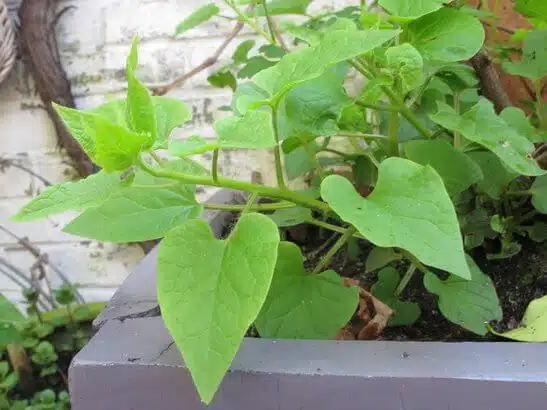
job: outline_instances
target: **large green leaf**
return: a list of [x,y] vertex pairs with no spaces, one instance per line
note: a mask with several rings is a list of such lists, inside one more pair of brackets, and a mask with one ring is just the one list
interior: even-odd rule
[[424,285],[428,291],[439,296],[438,304],[442,314],[449,320],[479,335],[486,335],[488,322],[494,320],[501,320],[503,315],[495,287],[490,277],[484,274],[471,258],[467,257],[471,273],[471,280],[465,280],[452,274],[447,280],[442,281],[434,273],[427,273],[424,277]]
[[133,164],[138,154],[149,146],[151,142],[149,134],[143,133],[138,133],[131,131],[96,114],[92,113],[54,105],[56,110],[75,138],[93,161],[107,172],[126,169]]
[[136,71],[138,63],[138,39],[134,38],[130,54],[127,59],[126,68],[127,81],[128,85],[127,104],[127,120],[132,130],[149,136],[149,142],[146,147],[150,146],[155,142],[157,135],[157,130],[155,110],[150,93],[147,87],[139,81],[136,75]]
[[242,117],[231,116],[217,121],[214,125],[214,127],[219,137],[218,143],[221,148],[242,148],[251,149],[270,148],[276,146],[276,141],[274,132],[272,115],[270,111],[254,110],[250,110]]
[[534,182],[531,188],[533,194],[532,201],[533,206],[541,213],[547,214],[547,175],[543,175],[545,176],[538,177]]
[[255,324],[260,335],[265,338],[292,339],[333,339],[344,325],[351,319],[358,305],[359,295],[357,287],[346,287],[343,278],[331,269],[317,275],[305,274],[303,255],[298,246],[289,242],[282,242],[279,246],[278,259],[273,279],[269,293]]
[[417,18],[429,13],[431,13],[441,8],[443,4],[448,2],[450,0],[380,0],[378,4],[390,13],[397,16]]
[[240,219],[227,240],[216,240],[206,220],[192,220],[170,232],[160,245],[158,267],[158,297],[163,319],[174,340],[181,351],[202,400],[210,403],[233,359],[246,332],[257,316],[266,298],[271,283],[278,254],[279,236],[277,227],[268,217],[258,214],[245,214]]
[[442,178],[449,194],[453,196],[468,189],[472,185],[483,179],[481,168],[476,163],[463,153],[445,141],[439,140],[415,140],[405,143],[404,148],[408,159],[423,165],[430,165],[437,171]]
[[278,64],[259,73],[255,78],[256,83],[273,96],[282,94],[298,84],[320,76],[329,68],[339,63],[363,54],[383,44],[397,36],[401,32],[397,30],[358,30],[353,22],[333,25],[326,33],[318,45],[293,52],[282,58]]
[[108,173],[101,171],[77,182],[68,182],[51,186],[38,196],[34,198],[22,208],[19,211],[12,219],[16,221],[30,221],[46,217],[70,210],[83,210],[90,207],[99,205],[104,202],[115,192],[123,186],[123,182],[119,173]]
[[395,294],[396,289],[400,282],[401,278],[399,272],[392,267],[387,267],[378,272],[378,280],[372,287],[371,291],[373,295],[389,306],[396,312],[389,322],[389,326],[406,326],[414,324],[419,318],[421,314],[421,309],[417,303],[403,301],[397,296]]
[[430,115],[431,119],[447,129],[460,132],[466,138],[483,146],[493,152],[511,169],[523,175],[534,176],[541,175],[547,172],[540,168],[532,156],[535,149],[534,144],[529,141],[526,136],[522,135],[502,118],[496,114],[492,103],[485,99],[481,99],[476,105],[462,115],[458,114],[453,108],[442,102],[438,102],[438,109],[437,113]]
[[508,124],[509,124],[514,128],[522,135],[526,136],[532,143],[536,143],[547,142],[547,135],[538,131],[531,123],[530,120],[522,109],[515,107],[507,107],[500,113],[500,117]]
[[206,22],[219,13],[220,9],[213,3],[209,3],[202,6],[186,18],[177,26],[176,30],[175,35],[179,35]]
[[527,308],[521,323],[521,327],[502,333],[497,332],[491,328],[489,330],[495,334],[506,338],[523,342],[547,342],[547,296],[531,301]]
[[506,166],[500,159],[500,158],[490,151],[473,151],[466,154],[466,155],[478,164],[482,171],[483,179],[477,183],[479,190],[485,193],[492,198],[498,200],[501,198],[501,194],[514,179],[517,178],[518,174]]
[[483,26],[478,19],[455,9],[443,8],[411,22],[408,27],[412,45],[420,52],[425,59],[436,62],[453,62],[467,60],[475,55],[483,45],[485,37]]
[[334,175],[328,177],[322,182],[321,189],[322,197],[343,220],[353,225],[369,240],[377,246],[386,247],[397,247],[405,249],[413,254],[424,263],[456,274],[464,278],[470,278],[469,269],[466,262],[463,245],[455,210],[441,178],[433,168],[419,165],[408,160],[397,158],[389,158],[381,163],[377,185],[372,194],[365,198],[361,197],[350,182],[342,176]]
[[547,21],[547,3],[543,0],[516,0],[515,9],[522,14],[527,17]]
[[547,60],[547,29],[531,31],[526,37],[524,41],[522,57],[520,61],[512,62],[505,62],[503,65],[504,70],[511,74],[526,77],[533,81],[539,81],[547,75],[547,67],[545,63]]

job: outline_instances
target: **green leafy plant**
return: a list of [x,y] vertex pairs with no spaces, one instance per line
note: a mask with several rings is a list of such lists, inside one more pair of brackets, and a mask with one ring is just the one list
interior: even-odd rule
[[[463,1],[379,1],[380,10],[372,11],[363,5],[309,16],[306,8],[312,1],[223,1],[238,23],[214,59],[246,24],[266,42],[255,51],[256,40],[242,41],[230,62],[208,78],[212,85],[235,90],[229,115],[213,124],[218,138],[212,141],[196,136],[184,141],[168,141],[170,132],[190,120],[190,112],[180,100],[152,95],[137,77],[137,39],[127,60],[128,97],[85,112],[56,106],[58,113],[87,154],[103,170],[81,181],[52,186],[20,210],[14,219],[25,222],[72,209],[83,213],[64,228],[65,232],[92,239],[115,242],[143,241],[164,238],[159,251],[158,297],[165,322],[183,356],[203,401],[209,404],[250,326],[262,337],[327,339],[336,337],[341,328],[348,331],[353,314],[366,321],[367,299],[376,307],[375,334],[390,326],[410,325],[420,319],[420,302],[405,300],[404,289],[421,274],[426,290],[437,297],[440,311],[450,321],[478,335],[487,335],[489,322],[503,318],[494,283],[473,261],[472,250],[485,245],[490,260],[515,256],[526,237],[538,242],[546,240],[547,173],[542,166],[546,151],[546,109],[541,91],[526,111],[513,106],[497,111],[492,102],[477,93],[485,86],[465,62],[486,50],[483,24]],[[233,149],[272,150],[277,186],[268,186],[222,177],[218,169],[219,151]],[[342,279],[330,266],[338,250],[355,243],[367,244],[366,271],[382,269],[370,295],[356,283]],[[314,225],[339,235],[313,267],[306,266],[298,246],[282,240],[278,229],[300,224]],[[542,23],[524,35],[522,59],[504,62],[508,72],[531,78],[539,91],[546,72]],[[250,194],[246,205],[201,203],[195,199],[197,185],[239,190]],[[216,239],[207,223],[199,218],[205,208],[242,213],[227,239]],[[177,36],[220,14],[219,7],[209,3],[184,20],[177,29]],[[524,1],[517,1],[517,9],[534,22],[547,19],[546,13]],[[536,314],[545,304],[533,304],[523,324],[545,329],[545,314]],[[47,367],[54,362],[50,347],[42,342],[35,345],[35,362]],[[289,20],[276,24],[274,16],[301,14],[309,19],[298,25]],[[212,168],[206,171],[191,157],[212,152]],[[303,191],[290,188],[290,180],[303,176],[311,188]],[[356,75],[364,84],[351,93],[345,86]],[[530,337],[514,331],[505,336],[525,340]],[[506,60],[515,56],[500,51],[495,58]],[[56,297],[61,303],[69,301],[61,291]],[[206,61],[196,72],[212,65]]]

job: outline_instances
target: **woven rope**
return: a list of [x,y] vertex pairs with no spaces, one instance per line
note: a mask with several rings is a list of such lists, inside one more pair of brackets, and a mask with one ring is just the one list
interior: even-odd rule
[[0,83],[6,78],[14,64],[16,58],[15,41],[15,33],[8,12],[8,8],[4,1],[5,0],[0,0]]

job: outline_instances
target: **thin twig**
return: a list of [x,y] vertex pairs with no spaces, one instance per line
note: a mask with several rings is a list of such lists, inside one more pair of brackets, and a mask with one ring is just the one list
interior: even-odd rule
[[153,94],[161,96],[182,85],[191,78],[217,63],[222,54],[244,27],[244,22],[239,21],[234,27],[231,33],[226,38],[213,55],[204,60],[202,63],[182,76],[176,79],[164,86],[152,89]]
[[[39,260],[45,265],[49,266],[59,277],[63,282],[68,285],[72,285],[71,282],[63,272],[54,264],[50,261],[46,254],[43,253],[34,245],[26,238],[23,238],[19,236],[5,227],[0,224],[0,229],[13,238],[28,251],[37,259]],[[77,289],[75,289],[75,294],[78,300],[82,303],[86,302],[83,297]]]
[[38,174],[32,170],[20,164],[13,160],[4,158],[0,158],[0,168],[8,167],[12,167],[17,168],[31,175],[38,179],[46,186],[51,186],[52,184],[51,182],[42,176]]
[[511,35],[515,34],[515,31],[513,29],[495,24],[489,22],[483,19],[480,19],[480,21],[484,24],[488,26],[499,30]]

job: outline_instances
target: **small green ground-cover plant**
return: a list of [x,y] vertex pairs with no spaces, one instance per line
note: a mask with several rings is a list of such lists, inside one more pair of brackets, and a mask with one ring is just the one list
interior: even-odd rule
[[27,288],[23,292],[27,308],[26,316],[1,294],[0,299],[0,410],[70,410],[67,372],[71,359],[87,342],[91,334],[91,322],[105,303],[79,304],[76,298],[75,288],[71,285],[63,285],[53,292],[53,298],[49,300],[56,308],[52,309],[37,289]]
[[[222,1],[234,19],[251,27],[267,42],[255,51],[255,40],[242,41],[233,56],[233,62],[208,78],[212,85],[235,90],[229,115],[213,124],[219,139],[211,142],[196,136],[183,141],[168,141],[170,132],[190,120],[189,109],[180,100],[152,95],[136,76],[138,61],[136,40],[127,61],[128,97],[85,112],[57,106],[56,110],[89,156],[103,170],[81,181],[53,186],[29,203],[14,218],[23,222],[69,210],[83,212],[63,230],[78,236],[112,242],[143,241],[164,238],[159,251],[158,296],[164,321],[180,349],[202,400],[209,404],[250,326],[254,326],[261,337],[334,339],[356,312],[363,290],[328,267],[334,255],[349,242],[365,240],[374,245],[367,259],[367,270],[380,271],[372,294],[396,311],[390,325],[410,325],[420,318],[420,306],[402,299],[405,286],[420,273],[427,290],[438,297],[440,311],[449,320],[481,336],[489,331],[488,323],[503,318],[494,283],[475,263],[470,252],[488,241],[499,245],[489,259],[516,256],[523,236],[542,243],[546,238],[546,225],[539,215],[547,213],[547,172],[540,165],[547,132],[546,106],[539,91],[528,112],[511,106],[498,113],[491,102],[478,94],[482,86],[466,61],[485,50],[482,19],[495,26],[496,17],[486,10],[473,10],[459,1],[380,0],[376,12],[362,5],[311,16],[306,13],[311,0]],[[541,1],[519,1],[515,5],[535,26],[498,47],[496,54],[508,72],[530,78],[539,90],[546,72],[547,16]],[[224,178],[218,171],[219,151],[231,149],[272,150],[275,163],[276,187]],[[315,266],[306,272],[301,250],[294,244],[280,240],[279,228],[305,223],[341,234]],[[518,340],[547,341],[547,300],[533,301],[520,329],[504,335]],[[200,204],[195,197],[196,185],[229,188],[250,193],[246,205]],[[216,239],[207,222],[199,217],[206,208],[242,213],[227,239]],[[177,29],[178,36],[221,13],[217,5],[209,4],[185,19]],[[353,76],[364,79],[364,85],[354,95],[346,92],[346,81]],[[305,175],[310,183],[309,190],[292,190],[287,181]],[[203,169],[191,156],[212,152],[212,169]],[[309,17],[301,24],[273,21],[288,13]],[[513,41],[525,41],[522,52]]]

